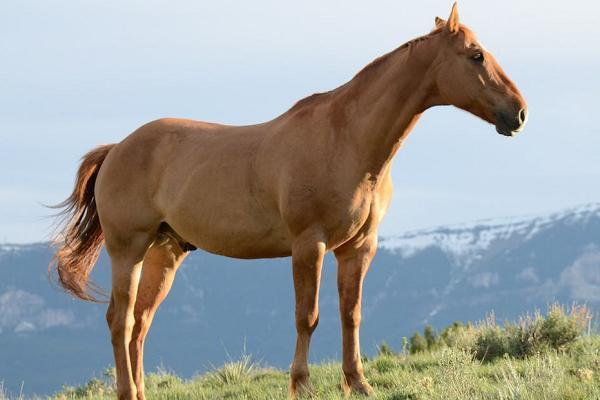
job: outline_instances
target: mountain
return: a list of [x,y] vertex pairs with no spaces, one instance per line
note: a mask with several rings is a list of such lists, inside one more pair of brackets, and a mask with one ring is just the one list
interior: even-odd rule
[[[590,204],[551,215],[500,219],[414,231],[380,239],[380,248],[365,281],[361,338],[364,353],[372,354],[379,343],[384,340],[399,349],[401,339],[428,324],[441,327],[457,320],[480,320],[492,309],[499,320],[516,318],[521,313],[543,308],[552,301],[587,303],[596,314],[600,309],[600,204]],[[245,351],[269,365],[286,368],[292,358],[295,335],[293,316],[293,288],[289,258],[251,261],[228,259],[196,250],[186,261],[178,273],[173,289],[158,313],[148,338],[146,350],[146,370],[152,370],[160,365],[185,377],[219,365]],[[0,380],[9,392],[17,394],[23,384],[24,394],[48,394],[60,388],[62,384],[79,384],[98,374],[113,362],[109,336],[104,319],[106,305],[87,303],[70,298],[49,281],[46,268],[51,257],[49,245],[42,243],[25,245],[0,244]],[[320,304],[320,322],[311,344],[311,362],[339,358],[341,346],[334,258],[328,254],[324,266]],[[104,253],[94,271],[94,280],[109,289],[109,262]]]

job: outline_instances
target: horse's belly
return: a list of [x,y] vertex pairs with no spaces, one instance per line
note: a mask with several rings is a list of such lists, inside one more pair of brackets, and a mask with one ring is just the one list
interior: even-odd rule
[[217,210],[203,209],[185,219],[175,218],[167,222],[182,238],[199,248],[212,253],[230,257],[248,259],[282,257],[291,255],[291,241],[288,233],[282,221],[273,217],[259,216],[250,212],[243,216],[238,212],[229,212],[225,209]]
[[271,232],[260,234],[255,234],[248,232],[238,231],[231,229],[226,232],[211,232],[210,237],[198,237],[198,247],[212,253],[230,257],[246,259],[269,258],[291,256],[291,244],[289,239],[276,234],[276,232]]

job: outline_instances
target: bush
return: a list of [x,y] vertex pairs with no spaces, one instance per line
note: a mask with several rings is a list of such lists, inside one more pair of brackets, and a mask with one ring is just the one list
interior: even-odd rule
[[[411,337],[410,342],[410,348],[409,350],[411,354],[426,351],[433,351],[442,347],[445,347],[445,344],[440,336],[437,335],[434,329],[431,325],[426,325],[423,332],[423,337],[417,332]],[[403,351],[406,344],[403,342]]]
[[473,326],[470,322],[465,325],[457,321],[444,329],[440,335],[440,340],[445,346],[464,350],[474,350],[479,330]]
[[496,326],[490,326],[482,328],[476,340],[474,352],[476,358],[482,361],[489,361],[505,355],[503,354],[511,354],[511,349],[510,342],[506,330]]
[[410,339],[410,353],[413,354],[421,352],[426,352],[424,351],[428,350],[428,345],[426,339],[422,336],[421,336],[419,332],[416,332]]
[[542,354],[551,351],[562,352],[568,349],[584,332],[590,320],[589,310],[585,307],[573,306],[568,314],[563,306],[555,304],[550,307],[546,317],[537,312],[532,316],[528,315],[521,318],[517,324],[506,323],[502,329],[493,322],[481,327],[475,346],[476,357],[481,360],[490,361],[507,354],[516,358],[523,358],[538,354]]
[[435,347],[437,338],[434,330],[432,326],[428,324],[428,325],[425,326],[424,331],[424,337],[427,343],[427,346],[429,350],[431,350]]
[[423,336],[417,332],[410,339],[410,354],[427,351],[433,351],[444,347],[455,348],[463,350],[472,351],[477,359],[484,361],[492,361],[506,354],[515,358],[523,358],[552,351],[563,352],[572,346],[588,327],[591,319],[589,310],[583,306],[573,306],[567,311],[565,307],[555,304],[550,306],[546,317],[542,316],[539,312],[521,317],[517,323],[506,323],[502,326],[497,326],[493,312],[485,320],[474,327],[470,322],[466,325],[456,322],[446,328],[438,335],[429,324],[424,329]]
[[563,307],[554,304],[551,308],[547,316],[542,323],[541,332],[541,339],[549,344],[549,346],[558,351],[562,351],[583,333],[587,325],[584,321],[590,319],[586,316],[583,320],[578,318],[583,308],[572,308],[570,315],[567,315]]
[[378,347],[377,345],[378,355],[379,356],[391,356],[395,355],[394,351],[391,348],[384,340]]

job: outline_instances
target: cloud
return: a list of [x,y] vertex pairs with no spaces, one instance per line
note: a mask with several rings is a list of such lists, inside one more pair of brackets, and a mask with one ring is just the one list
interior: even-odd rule
[[576,300],[596,302],[600,302],[600,249],[592,245],[586,250],[582,256],[577,259],[566,269],[561,274],[559,282],[559,286],[568,288],[572,297]]
[[48,329],[54,327],[74,325],[75,319],[72,311],[63,309],[45,307],[45,302],[43,298],[35,294],[19,289],[9,289],[0,295],[0,332],[13,331],[17,333]]
[[17,333],[28,332],[33,331],[35,330],[35,326],[33,323],[24,321],[22,322],[21,322],[14,328],[14,332]]
[[488,288],[495,285],[499,282],[499,275],[496,273],[486,272],[484,273],[480,273],[473,276],[469,278],[469,283],[475,288]]
[[41,297],[22,290],[10,289],[0,295],[0,327],[8,327],[14,325],[16,325],[25,317],[33,314],[43,307],[44,301]]
[[74,317],[73,313],[69,310],[57,309],[46,309],[39,314],[38,321],[39,326],[43,329],[50,328],[58,326],[68,326],[74,324]]
[[537,284],[540,280],[535,270],[536,269],[532,267],[528,267],[524,269],[517,275],[517,279],[529,283]]

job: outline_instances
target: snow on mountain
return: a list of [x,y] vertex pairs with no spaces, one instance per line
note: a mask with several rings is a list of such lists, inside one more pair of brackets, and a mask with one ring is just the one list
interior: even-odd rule
[[584,205],[559,212],[540,216],[507,217],[501,218],[480,220],[469,223],[436,227],[427,229],[411,231],[388,237],[381,238],[379,246],[405,258],[409,258],[430,247],[437,247],[450,256],[458,266],[468,267],[495,243],[499,241],[512,240],[528,241],[541,232],[554,226],[558,223],[571,224],[585,223],[595,217],[600,219],[600,203],[590,203]]
[[43,248],[47,248],[48,245],[44,243],[19,244],[11,243],[0,243],[0,258],[18,254],[22,252],[31,250],[42,247]]
[[[379,241],[379,247],[390,251],[405,258],[409,258],[430,247],[437,247],[462,264],[469,263],[481,253],[489,249],[492,244],[499,240],[504,240],[515,238],[522,240],[529,240],[537,234],[561,222],[568,225],[572,224],[585,223],[595,217],[600,219],[600,202],[594,202],[553,213],[542,215],[517,216],[478,220],[466,223],[439,226],[404,232],[396,235],[381,237]],[[28,244],[22,244],[0,243],[0,256],[17,252],[45,245],[40,243]]]

